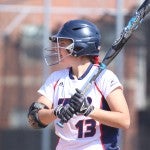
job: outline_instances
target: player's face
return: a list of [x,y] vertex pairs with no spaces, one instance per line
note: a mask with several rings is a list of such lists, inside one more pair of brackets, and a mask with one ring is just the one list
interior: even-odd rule
[[60,39],[59,42],[59,50],[61,57],[62,58],[67,56],[69,56],[67,55],[71,53],[67,50],[68,46],[73,42],[71,40],[65,39]]
[[71,50],[73,46],[73,40],[69,39],[59,38],[57,38],[57,41],[51,43],[51,48],[49,48],[45,49],[44,53],[45,59],[47,64],[51,66],[52,65],[54,65],[60,63],[68,63],[69,60],[68,60],[70,57],[72,53]]
[[60,61],[61,59],[60,63],[63,64],[61,63],[66,64],[64,63],[68,64],[70,59],[72,58],[71,53],[68,49],[69,49],[70,45],[73,43],[72,40],[68,39],[59,39],[58,44],[59,42],[59,47]]

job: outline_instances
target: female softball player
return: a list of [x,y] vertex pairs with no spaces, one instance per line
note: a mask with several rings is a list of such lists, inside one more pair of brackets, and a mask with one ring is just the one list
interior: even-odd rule
[[[91,22],[84,20],[71,20],[64,24],[55,36],[50,37],[51,45],[51,49],[45,49],[45,60],[48,65],[52,65],[59,64],[63,66],[66,65],[66,68],[52,73],[38,91],[41,95],[37,101],[30,106],[28,116],[30,125],[34,128],[45,128],[49,123],[54,122],[55,128],[55,133],[59,136],[59,141],[56,150],[119,150],[118,139],[119,128],[128,129],[130,124],[130,119],[128,107],[123,92],[123,88],[116,75],[111,71],[107,69],[103,70],[96,80],[91,86],[92,86],[86,97],[81,89],[89,79],[98,69],[99,60],[98,60],[101,43],[101,36],[96,26]],[[57,125],[60,120],[64,123],[63,128]]]

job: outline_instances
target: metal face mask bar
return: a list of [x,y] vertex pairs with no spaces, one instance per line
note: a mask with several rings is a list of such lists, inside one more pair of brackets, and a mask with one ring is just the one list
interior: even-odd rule
[[[62,38],[58,38],[56,37],[53,41],[52,39],[50,44],[51,46],[46,48],[43,50],[44,56],[45,61],[48,66],[56,65],[57,64],[64,59],[69,56],[72,55],[74,47],[74,44],[73,39]],[[71,42],[72,43],[67,46],[62,46],[60,43],[61,40],[70,40]],[[60,51],[62,50],[66,50],[68,51],[68,55],[67,55],[63,57],[61,56]]]

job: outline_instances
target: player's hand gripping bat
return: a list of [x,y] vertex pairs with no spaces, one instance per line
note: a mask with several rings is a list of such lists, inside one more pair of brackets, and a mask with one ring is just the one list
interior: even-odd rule
[[[127,44],[128,39],[130,38],[132,34],[138,27],[141,23],[145,17],[150,11],[150,0],[145,0],[138,9],[137,9],[135,13],[130,19],[127,24],[128,25],[124,27],[121,33],[119,38],[114,41],[110,48],[107,52],[104,58],[100,64],[99,63],[99,68],[97,72],[91,76],[91,77],[83,87],[81,90],[82,90],[82,93],[86,95],[90,89],[92,85],[92,84],[103,70],[109,65],[112,60],[116,57],[123,47],[126,42]],[[61,127],[63,127],[63,121],[60,120],[60,122],[57,122],[57,125]]]

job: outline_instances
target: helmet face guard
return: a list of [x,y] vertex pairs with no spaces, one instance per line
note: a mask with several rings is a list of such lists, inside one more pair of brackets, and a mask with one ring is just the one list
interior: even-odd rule
[[[51,45],[51,46],[44,49],[44,55],[45,61],[48,66],[56,65],[57,64],[64,59],[69,56],[72,55],[74,47],[74,44],[73,39],[66,39],[72,41],[70,45],[69,43],[69,45],[65,47],[60,45],[59,42],[59,41],[63,39],[64,41],[64,38],[52,37],[50,45]],[[68,55],[64,56],[65,57],[61,57],[60,52],[61,50],[65,50],[64,49],[68,51]]]

